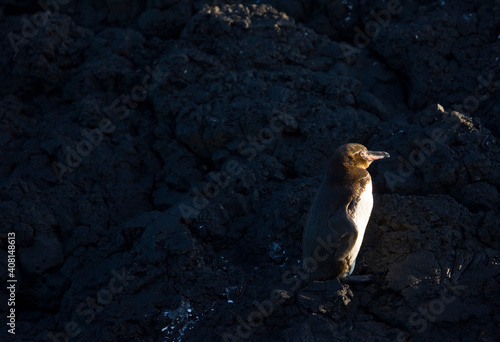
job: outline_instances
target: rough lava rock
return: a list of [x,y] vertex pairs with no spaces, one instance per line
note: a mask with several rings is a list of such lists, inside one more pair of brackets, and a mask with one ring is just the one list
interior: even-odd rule
[[[500,327],[500,231],[500,175],[497,84],[498,26],[494,19],[499,7],[490,2],[400,1],[401,10],[382,23],[389,1],[268,1],[263,3],[227,1],[154,1],[142,3],[111,1],[100,4],[90,1],[72,2],[45,12],[39,3],[5,1],[0,4],[2,87],[0,91],[0,273],[7,280],[7,232],[16,233],[16,341],[244,341],[328,341],[332,340],[367,341],[495,341]],[[374,184],[375,204],[354,273],[373,276],[373,282],[365,284],[316,283],[299,290],[302,229],[309,207],[322,178],[326,162],[337,147],[347,141],[390,152],[391,158],[369,168]],[[365,46],[356,46],[356,35],[377,23],[380,27]],[[0,293],[0,313],[6,317],[9,294],[5,286]],[[13,340],[5,325],[0,330],[0,340]]]

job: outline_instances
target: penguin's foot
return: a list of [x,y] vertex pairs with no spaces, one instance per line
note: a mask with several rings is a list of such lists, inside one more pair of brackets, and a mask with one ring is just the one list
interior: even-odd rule
[[372,283],[374,280],[374,276],[372,275],[353,275],[355,276],[350,276],[346,278],[345,278],[343,282],[347,284],[359,284]]
[[322,281],[314,281],[298,291],[296,299],[297,307],[301,315],[308,315],[311,313],[323,315],[332,318],[336,320],[340,319],[346,315],[348,311],[348,305],[351,301],[353,297],[353,293],[349,288],[349,286],[345,286],[337,279]]

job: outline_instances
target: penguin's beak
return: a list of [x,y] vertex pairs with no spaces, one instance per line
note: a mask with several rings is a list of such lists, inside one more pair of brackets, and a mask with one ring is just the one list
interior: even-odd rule
[[361,155],[363,158],[370,162],[381,159],[390,157],[389,153],[388,153],[384,151],[367,151],[369,150],[361,152]]

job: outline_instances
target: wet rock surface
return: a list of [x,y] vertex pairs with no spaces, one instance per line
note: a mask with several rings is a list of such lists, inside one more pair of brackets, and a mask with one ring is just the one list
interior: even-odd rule
[[[16,233],[16,336],[8,334],[6,325],[0,331],[1,340],[38,341],[277,341],[359,341],[496,340],[499,327],[500,235],[500,157],[498,121],[498,6],[488,2],[432,2],[270,1],[265,4],[191,1],[105,2],[51,3],[51,13],[33,3],[4,1],[0,23],[1,39],[0,142],[1,279],[7,279],[7,232]],[[357,284],[318,283],[299,289],[302,228],[329,156],[344,142],[360,142],[371,149],[388,151],[392,157],[369,168],[374,182],[375,205],[357,261],[355,275],[373,275],[372,282]],[[7,316],[9,291],[0,291],[1,314]]]

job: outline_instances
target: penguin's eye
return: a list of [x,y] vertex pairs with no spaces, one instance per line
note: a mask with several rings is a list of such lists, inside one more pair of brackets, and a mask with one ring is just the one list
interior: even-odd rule
[[369,155],[368,156],[368,152],[367,150],[363,150],[359,152],[359,154],[361,157],[363,159],[367,161],[371,161],[371,159]]

